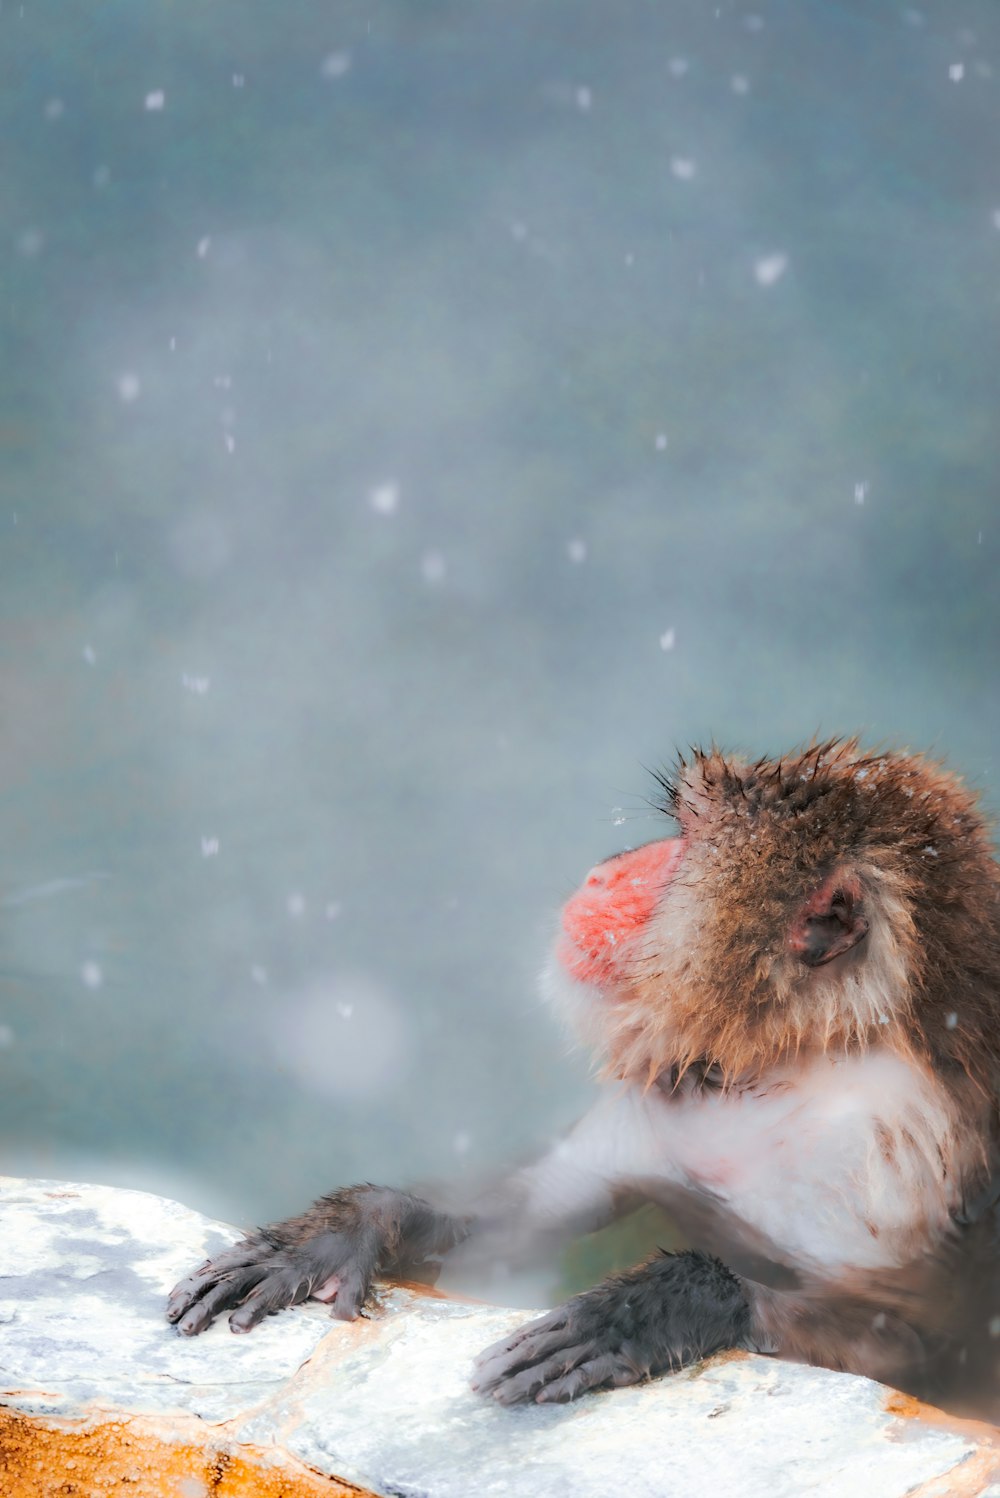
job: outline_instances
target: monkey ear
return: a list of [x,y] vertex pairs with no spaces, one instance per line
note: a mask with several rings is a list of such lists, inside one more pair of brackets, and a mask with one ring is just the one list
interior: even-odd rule
[[817,967],[827,963],[858,945],[868,935],[869,923],[863,912],[860,888],[855,880],[834,873],[824,880],[800,909],[793,922],[788,939],[788,948],[808,967]]

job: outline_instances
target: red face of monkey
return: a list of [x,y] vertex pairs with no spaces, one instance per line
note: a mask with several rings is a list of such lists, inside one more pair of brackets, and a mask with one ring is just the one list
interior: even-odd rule
[[612,989],[624,974],[629,953],[650,924],[684,852],[683,839],[678,837],[660,841],[611,857],[595,867],[575,895],[563,906],[562,933],[557,949],[558,959],[568,974],[582,982]]
[[862,756],[855,741],[813,747],[786,760],[748,765],[713,752],[681,764],[675,783],[663,778],[664,810],[680,823],[680,833],[597,864],[565,906],[547,985],[556,997],[568,1000],[612,1072],[649,1079],[695,1062],[717,1066],[728,1079],[757,1073],[792,1053],[886,1043],[910,1051],[918,1049],[929,1015],[916,1012],[928,964],[949,967],[949,957],[935,949],[938,928],[954,933],[954,921],[937,919],[954,894],[948,886],[960,859],[965,884],[972,865],[983,864],[985,902],[996,881],[994,863],[971,796],[937,766],[903,755]]

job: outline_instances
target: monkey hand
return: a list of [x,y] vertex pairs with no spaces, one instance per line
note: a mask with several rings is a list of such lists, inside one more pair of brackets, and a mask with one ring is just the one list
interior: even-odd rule
[[749,1307],[739,1281],[720,1261],[698,1251],[663,1255],[574,1298],[485,1350],[476,1361],[472,1388],[507,1405],[531,1399],[537,1402],[566,1402],[589,1390],[632,1384],[669,1369],[676,1369],[720,1349],[741,1345],[749,1325]]
[[394,1190],[367,1185],[343,1189],[320,1199],[305,1214],[251,1234],[180,1281],[169,1296],[166,1315],[185,1336],[197,1335],[222,1313],[230,1310],[229,1326],[236,1333],[248,1332],[267,1315],[312,1297],[331,1304],[331,1316],[348,1321],[359,1315],[369,1295],[374,1276],[421,1267],[453,1247],[468,1231],[465,1221],[440,1212],[421,1199]]
[[219,1313],[232,1310],[229,1321],[232,1332],[248,1332],[267,1315],[313,1296],[331,1302],[332,1315],[349,1320],[358,1314],[368,1294],[374,1265],[350,1235],[325,1231],[301,1243],[282,1247],[260,1235],[251,1236],[201,1266],[174,1288],[168,1300],[167,1317],[185,1335],[195,1335],[206,1329]]

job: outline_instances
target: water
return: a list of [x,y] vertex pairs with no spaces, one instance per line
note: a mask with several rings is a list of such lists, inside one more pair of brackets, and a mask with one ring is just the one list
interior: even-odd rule
[[584,1106],[589,1083],[532,994],[556,906],[596,858],[658,831],[642,799],[674,746],[707,737],[760,752],[835,730],[936,748],[980,786],[995,811],[1000,308],[1000,11],[993,3],[640,3],[392,3],[49,6],[5,0],[0,13],[0,329],[0,933],[0,1121],[5,1169],[148,1185],[245,1221],[278,1215],[339,1181],[419,1179],[525,1152]]

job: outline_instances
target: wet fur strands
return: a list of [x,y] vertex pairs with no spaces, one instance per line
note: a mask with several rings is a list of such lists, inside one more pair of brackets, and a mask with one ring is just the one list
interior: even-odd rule
[[966,1411],[1000,1418],[1000,1260],[1000,875],[975,797],[944,767],[914,754],[863,751],[856,740],[833,740],[772,760],[745,761],[712,748],[683,757],[657,784],[673,834],[598,864],[563,908],[543,987],[593,1052],[604,1083],[592,1108],[548,1154],[461,1209],[369,1185],[333,1192],[300,1216],[257,1233],[189,1276],[173,1293],[167,1314],[187,1335],[199,1332],[224,1310],[238,1332],[310,1294],[328,1300],[336,1316],[357,1315],[377,1274],[432,1272],[438,1260],[513,1263],[604,1224],[644,1199],[664,1205],[695,1248],[657,1257],[573,1299],[481,1355],[473,1384],[502,1403],[560,1400],[649,1377],[725,1347],[741,1347],[865,1373]]

